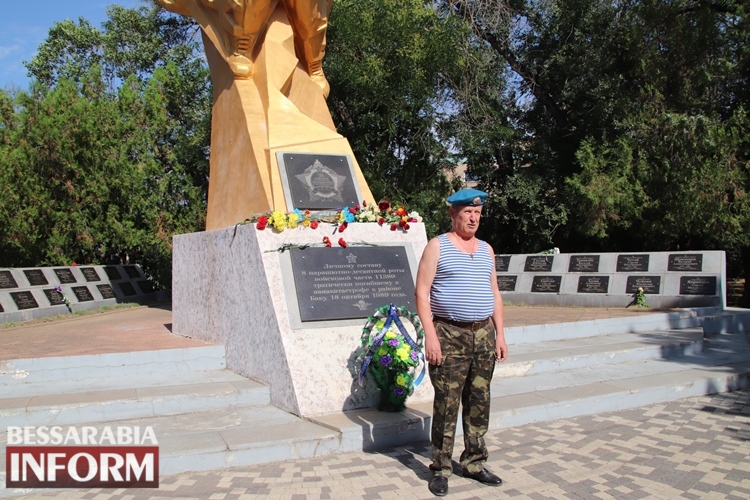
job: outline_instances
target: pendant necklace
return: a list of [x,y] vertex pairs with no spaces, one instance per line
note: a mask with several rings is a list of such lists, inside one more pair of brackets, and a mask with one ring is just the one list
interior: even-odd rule
[[461,241],[461,246],[464,252],[468,254],[473,261],[475,251],[477,250],[475,249],[474,248],[474,242],[473,237],[470,244],[469,250],[467,250],[466,246],[465,246],[463,241],[460,237],[456,236],[457,240],[457,241]]

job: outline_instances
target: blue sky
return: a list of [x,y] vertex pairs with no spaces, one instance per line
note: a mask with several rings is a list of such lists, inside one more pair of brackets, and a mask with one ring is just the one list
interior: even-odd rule
[[86,19],[94,26],[100,29],[102,23],[106,18],[106,7],[115,4],[130,8],[147,5],[149,0],[40,0],[20,1],[14,0],[0,2],[0,66],[0,88],[7,89],[18,88],[24,90],[28,88],[29,80],[23,62],[31,60],[41,42],[45,40],[49,30],[55,22],[70,19],[76,21],[81,17]]

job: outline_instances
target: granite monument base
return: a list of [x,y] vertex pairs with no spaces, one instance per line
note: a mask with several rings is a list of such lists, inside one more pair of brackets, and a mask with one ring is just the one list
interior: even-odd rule
[[[423,223],[413,223],[407,232],[395,231],[375,223],[353,223],[341,234],[331,224],[322,224],[316,229],[300,227],[277,233],[270,229],[258,230],[252,225],[240,225],[210,231],[175,236],[173,258],[173,330],[176,334],[224,344],[227,352],[227,367],[236,372],[270,386],[272,404],[297,415],[306,416],[377,406],[378,391],[369,375],[363,388],[358,385],[357,378],[361,363],[361,333],[367,317],[380,307],[394,301],[398,305],[413,304],[413,286],[418,263],[427,241]],[[434,393],[426,378],[408,402],[430,402]],[[333,246],[327,249],[323,243],[324,235],[331,239]],[[340,237],[346,239],[347,249],[336,244]]]

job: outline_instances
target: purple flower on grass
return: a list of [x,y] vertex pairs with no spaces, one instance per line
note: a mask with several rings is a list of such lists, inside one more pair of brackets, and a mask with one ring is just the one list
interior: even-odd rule
[[402,396],[404,393],[404,389],[400,387],[395,387],[394,390],[394,394],[398,396]]
[[388,344],[393,347],[398,346],[399,342],[397,339],[392,339],[388,341]]
[[392,361],[392,359],[390,355],[386,354],[387,355],[382,356],[379,361],[380,361],[381,365],[388,367]]

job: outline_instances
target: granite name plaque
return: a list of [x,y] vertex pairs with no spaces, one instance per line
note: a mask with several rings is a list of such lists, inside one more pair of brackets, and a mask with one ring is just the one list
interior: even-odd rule
[[25,270],[23,271],[31,286],[38,286],[50,284],[42,271],[38,269],[31,269],[29,270]]
[[143,294],[149,294],[154,292],[153,286],[151,282],[147,280],[142,280],[137,282],[138,286]]
[[361,199],[353,167],[348,155],[315,154],[304,153],[278,152],[277,157],[282,177],[282,182],[287,200],[291,200],[291,206],[301,209],[320,210],[338,210],[346,206],[354,206],[360,203]]
[[111,299],[116,298],[116,295],[111,285],[107,284],[101,284],[96,286],[103,298],[104,299]]
[[44,289],[43,291],[47,298],[49,302],[50,306],[60,305],[64,305],[65,303],[63,298],[63,294],[55,289]]
[[71,288],[79,303],[80,302],[93,301],[94,298],[87,286],[77,286]]
[[119,286],[121,293],[125,296],[132,296],[137,294],[133,286],[130,282],[125,282],[121,283],[116,284]]
[[511,292],[515,291],[516,286],[517,282],[517,276],[513,275],[514,276],[508,275],[503,275],[501,276],[497,276],[497,280],[498,286],[499,291]]
[[81,268],[81,271],[85,278],[87,282],[101,281],[101,279],[97,272],[95,268]]
[[0,271],[0,289],[15,288],[19,288],[15,280],[10,271]]
[[703,254],[670,254],[668,258],[668,271],[693,272],[698,271],[698,272],[702,271]]
[[636,254],[634,255],[618,255],[616,267],[616,272],[647,272],[649,265],[649,254]]
[[38,308],[39,306],[36,300],[30,291],[20,291],[18,292],[10,292],[11,297],[15,303],[18,310],[22,310],[29,309]]
[[580,276],[578,282],[577,293],[608,293],[609,276]]
[[501,256],[496,256],[495,259],[496,272],[508,272],[509,268],[511,257],[510,255],[505,255]]
[[561,284],[562,276],[534,276],[532,283],[531,290],[532,293],[559,293]]
[[290,253],[297,298],[301,321],[309,321],[366,318],[377,308],[392,303],[415,312],[414,299],[414,283],[405,247],[400,246],[322,248],[292,249]]
[[137,279],[141,277],[141,276],[137,267],[133,265],[127,265],[129,266],[124,266],[126,273],[130,279]]
[[77,280],[70,269],[66,268],[55,268],[54,271],[58,279],[61,284],[66,284],[77,283]]
[[120,280],[123,278],[122,277],[117,267],[113,266],[106,266],[105,265],[104,270],[107,276],[110,281]]
[[598,272],[600,257],[599,255],[572,255],[570,258],[568,272]]
[[628,276],[626,283],[626,288],[625,293],[630,295],[635,294],[638,290],[638,288],[642,288],[645,294],[655,295],[660,293],[660,286],[661,276],[643,276]]
[[715,276],[706,276],[702,277],[698,276],[682,276],[680,279],[680,284],[679,295],[716,295],[716,290],[717,280]]
[[524,272],[550,272],[553,264],[554,258],[553,256],[546,255],[544,256],[527,256],[525,261]]

